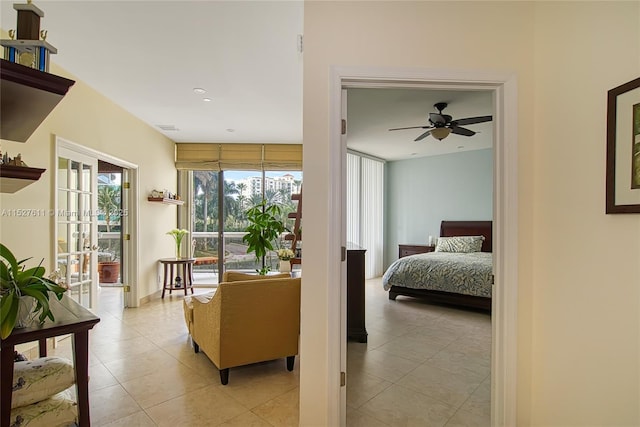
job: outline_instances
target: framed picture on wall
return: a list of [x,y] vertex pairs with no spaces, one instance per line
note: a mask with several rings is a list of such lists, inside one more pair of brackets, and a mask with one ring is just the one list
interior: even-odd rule
[[608,91],[607,116],[607,156],[606,179],[606,214],[623,213],[640,213],[640,77]]

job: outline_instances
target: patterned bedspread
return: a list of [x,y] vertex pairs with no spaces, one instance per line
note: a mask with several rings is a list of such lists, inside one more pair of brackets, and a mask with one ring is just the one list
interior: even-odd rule
[[392,285],[410,288],[435,290],[486,297],[491,297],[492,254],[484,252],[461,253],[439,252],[433,252],[404,257],[397,260],[388,268],[383,277],[383,285],[385,290],[389,290]]

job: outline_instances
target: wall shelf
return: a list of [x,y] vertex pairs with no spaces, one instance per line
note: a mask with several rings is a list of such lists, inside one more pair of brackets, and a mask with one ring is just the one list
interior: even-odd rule
[[46,169],[33,168],[29,167],[8,165],[0,165],[0,192],[5,193],[14,193],[17,191],[38,180]]
[[173,199],[157,197],[148,197],[148,201],[153,202],[166,204],[179,205],[183,205],[185,201],[181,200]]
[[0,123],[0,138],[18,142],[25,142],[65,95],[69,89],[75,82],[65,78],[8,61],[0,58],[1,102],[2,119]]

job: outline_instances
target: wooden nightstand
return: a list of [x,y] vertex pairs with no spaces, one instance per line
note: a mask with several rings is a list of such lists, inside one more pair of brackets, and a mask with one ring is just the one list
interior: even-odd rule
[[435,250],[435,246],[425,245],[401,244],[399,244],[399,258],[405,257],[411,255],[423,253],[433,252]]

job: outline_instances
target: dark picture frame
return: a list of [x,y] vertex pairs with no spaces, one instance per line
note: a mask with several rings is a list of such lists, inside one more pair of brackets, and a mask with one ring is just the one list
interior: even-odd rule
[[640,213],[640,77],[608,91],[607,108],[607,153],[606,176],[606,214],[629,213]]

